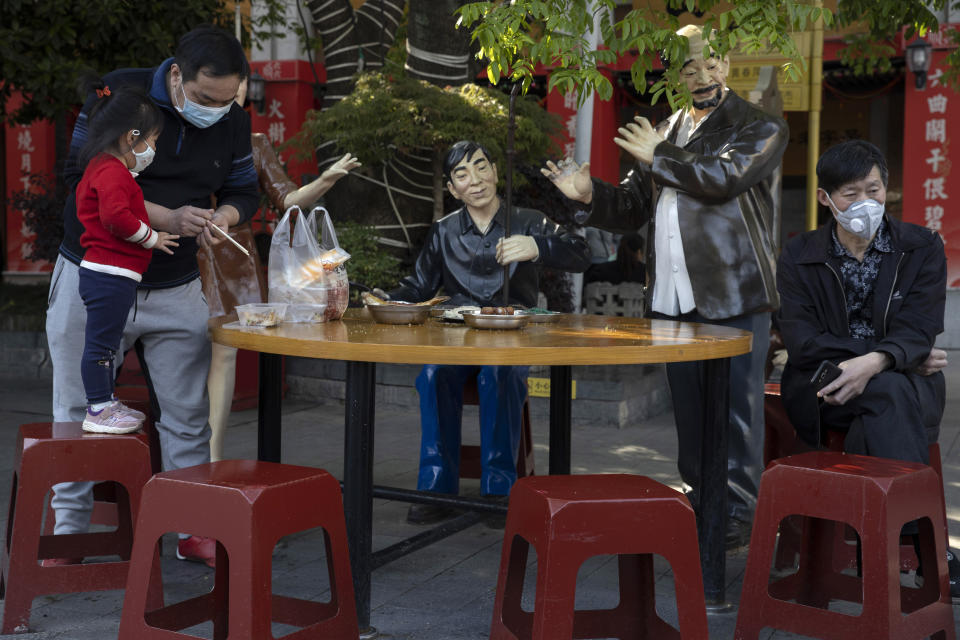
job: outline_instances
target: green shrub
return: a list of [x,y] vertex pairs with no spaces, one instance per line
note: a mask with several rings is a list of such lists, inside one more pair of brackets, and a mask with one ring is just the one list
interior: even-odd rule
[[401,261],[377,242],[378,233],[375,227],[350,221],[336,225],[337,237],[341,247],[352,256],[346,264],[347,271],[350,281],[371,288],[377,287],[387,290],[394,288],[403,274]]

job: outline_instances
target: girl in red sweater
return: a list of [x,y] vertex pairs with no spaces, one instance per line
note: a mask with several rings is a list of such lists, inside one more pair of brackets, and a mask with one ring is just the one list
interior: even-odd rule
[[158,107],[143,92],[130,88],[110,89],[97,80],[89,83],[89,88],[96,91],[98,102],[90,112],[88,140],[79,157],[80,166],[86,167],[75,193],[79,220],[86,229],[80,239],[85,253],[79,269],[79,291],[87,312],[84,350],[81,362],[81,374],[88,404],[83,430],[92,432],[119,434],[138,430],[144,418],[143,414],[127,407],[114,398],[114,358],[120,346],[128,312],[135,302],[138,282],[149,264],[154,248],[171,254],[179,236],[151,229],[142,192],[134,178],[152,162],[162,125],[162,117]]

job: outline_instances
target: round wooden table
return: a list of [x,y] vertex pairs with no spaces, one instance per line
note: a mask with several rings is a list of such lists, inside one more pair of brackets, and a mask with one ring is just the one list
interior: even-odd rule
[[285,324],[270,328],[238,328],[231,317],[211,319],[210,330],[215,343],[260,352],[260,400],[257,456],[263,460],[280,461],[280,418],[281,376],[280,355],[347,361],[344,478],[344,500],[361,630],[368,627],[372,546],[373,461],[375,363],[494,365],[551,365],[550,428],[550,474],[564,474],[570,471],[571,366],[657,363],[705,360],[707,372],[701,463],[701,553],[707,602],[718,607],[724,605],[728,411],[729,395],[729,358],[751,350],[751,333],[725,327],[672,321],[586,315],[566,315],[557,323],[532,323],[519,330],[481,330],[433,319],[417,326],[376,324],[361,309],[349,309],[342,320],[320,324]]

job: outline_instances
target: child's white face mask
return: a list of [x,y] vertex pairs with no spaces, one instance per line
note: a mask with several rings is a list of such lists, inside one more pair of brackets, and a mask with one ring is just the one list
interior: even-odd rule
[[[135,164],[134,168],[130,170],[132,175],[136,177],[151,164],[155,156],[155,149],[153,148],[144,140],[146,147],[145,151],[138,152],[134,149],[131,150],[135,158]],[[140,132],[136,130],[131,131],[135,136],[139,136]]]

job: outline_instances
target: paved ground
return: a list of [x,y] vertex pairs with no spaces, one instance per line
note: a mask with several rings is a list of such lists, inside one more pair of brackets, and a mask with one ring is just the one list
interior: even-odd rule
[[[400,640],[462,640],[488,637],[503,532],[476,525],[375,571],[372,582],[372,622],[384,638]],[[671,415],[663,415],[640,426],[619,430],[612,428],[575,428],[573,435],[573,473],[639,472],[676,487],[679,481],[674,464],[676,442]],[[43,596],[35,600],[29,633],[17,637],[43,639],[102,640],[116,637],[122,603],[122,591]],[[321,467],[339,476],[342,468],[343,407],[288,400],[284,406],[283,461]],[[48,383],[9,377],[0,379],[0,490],[0,494],[9,496],[13,448],[19,424],[48,420],[51,389]],[[416,409],[377,416],[375,483],[414,488],[419,432]],[[323,553],[318,534],[308,533],[283,539],[274,553],[273,584],[279,593],[322,599],[327,588],[321,567]],[[960,352],[952,352],[948,382],[948,403],[941,438],[952,546],[960,548]],[[577,608],[604,608],[616,605],[616,564],[611,557],[599,557],[585,563],[578,574]],[[210,589],[212,572],[203,566],[182,562],[168,556],[163,559],[166,598],[176,602]],[[419,530],[405,523],[406,504],[378,500],[375,506],[374,548],[382,548]],[[255,458],[255,410],[233,414],[225,449],[229,457]],[[657,609],[664,618],[675,623],[676,609],[669,566],[657,563]],[[727,573],[729,600],[738,603],[747,551],[728,554]],[[711,615],[709,619],[711,639],[732,639],[736,613]],[[547,425],[540,420],[534,427],[537,461],[542,470],[547,464]],[[200,637],[211,638],[209,624],[188,630]],[[798,638],[790,634],[765,630],[761,638]],[[3,504],[0,526],[6,531],[6,508]],[[476,491],[476,481],[466,481],[465,491]],[[527,604],[532,587],[532,572],[528,572]],[[284,635],[293,629],[277,627],[274,635]],[[477,424],[474,417],[465,415],[465,425]],[[960,606],[954,606],[955,619],[960,622]],[[476,433],[467,428],[465,439]]]

